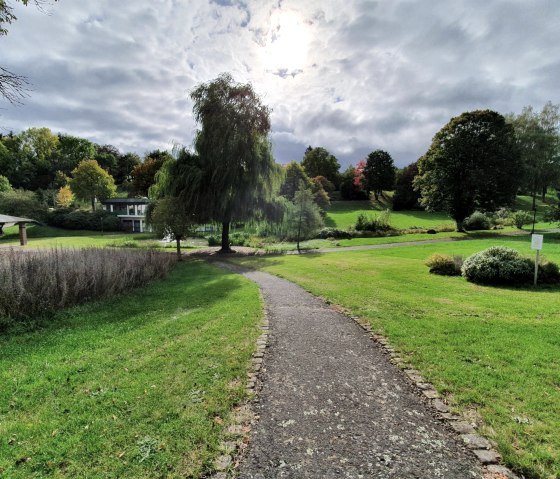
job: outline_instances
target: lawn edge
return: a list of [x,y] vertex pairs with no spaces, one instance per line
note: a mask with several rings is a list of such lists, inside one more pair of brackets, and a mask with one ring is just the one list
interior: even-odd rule
[[[238,469],[248,450],[251,432],[260,418],[255,412],[254,404],[262,387],[261,371],[265,370],[264,365],[266,350],[269,345],[269,337],[270,327],[268,309],[259,287],[259,293],[263,307],[263,316],[259,325],[262,334],[256,339],[255,349],[247,373],[246,384],[246,399],[233,409],[232,422],[224,431],[226,437],[234,437],[235,441],[223,441],[219,447],[224,453],[216,458],[214,462],[214,472],[209,479],[228,479],[236,477]],[[233,264],[220,261],[210,260],[208,264],[239,274],[239,270]]]
[[423,378],[421,372],[411,367],[391,345],[390,341],[384,336],[375,332],[368,320],[354,315],[347,309],[339,305],[331,304],[331,308],[344,315],[356,323],[361,329],[367,333],[370,340],[378,344],[391,363],[397,367],[405,377],[407,381],[413,385],[418,395],[427,403],[437,419],[445,423],[455,434],[460,442],[477,458],[483,469],[485,479],[519,479],[518,475],[501,463],[502,457],[496,449],[494,444],[482,435],[478,434],[475,427],[463,415],[450,412],[445,399],[439,395],[434,386]]

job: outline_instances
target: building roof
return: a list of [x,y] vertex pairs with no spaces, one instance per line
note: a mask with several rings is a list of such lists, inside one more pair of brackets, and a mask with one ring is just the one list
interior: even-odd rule
[[115,198],[106,200],[101,203],[105,204],[147,204],[151,201],[148,198],[144,197],[140,197],[138,198]]
[[9,227],[17,224],[24,223],[37,223],[37,221],[32,219],[23,218],[0,214],[0,225],[3,226]]

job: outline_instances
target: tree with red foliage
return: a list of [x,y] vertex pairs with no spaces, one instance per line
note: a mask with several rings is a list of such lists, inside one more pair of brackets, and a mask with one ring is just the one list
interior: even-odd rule
[[363,179],[364,181],[364,169],[366,165],[366,160],[362,159],[357,164],[355,168],[354,181],[354,185],[358,187],[363,190],[364,188]]

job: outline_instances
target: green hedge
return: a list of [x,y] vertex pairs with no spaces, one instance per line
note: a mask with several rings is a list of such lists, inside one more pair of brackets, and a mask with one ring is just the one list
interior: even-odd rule
[[113,214],[104,210],[100,210],[93,212],[68,209],[58,209],[48,213],[47,223],[52,226],[68,229],[77,230],[108,231],[120,231],[120,226],[119,219]]

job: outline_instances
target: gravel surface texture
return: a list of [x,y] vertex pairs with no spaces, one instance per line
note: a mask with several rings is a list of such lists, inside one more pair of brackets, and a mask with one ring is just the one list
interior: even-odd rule
[[254,428],[248,452],[240,467],[240,477],[248,479],[303,478],[400,478],[438,478],[461,479],[483,477],[479,463],[458,441],[457,436],[440,421],[399,369],[391,364],[379,345],[370,340],[367,334],[348,318],[294,284],[266,273],[247,271],[231,264],[217,264],[239,272],[259,284],[264,296],[271,328],[268,348],[260,374],[261,388],[255,402],[255,413],[261,417]]

